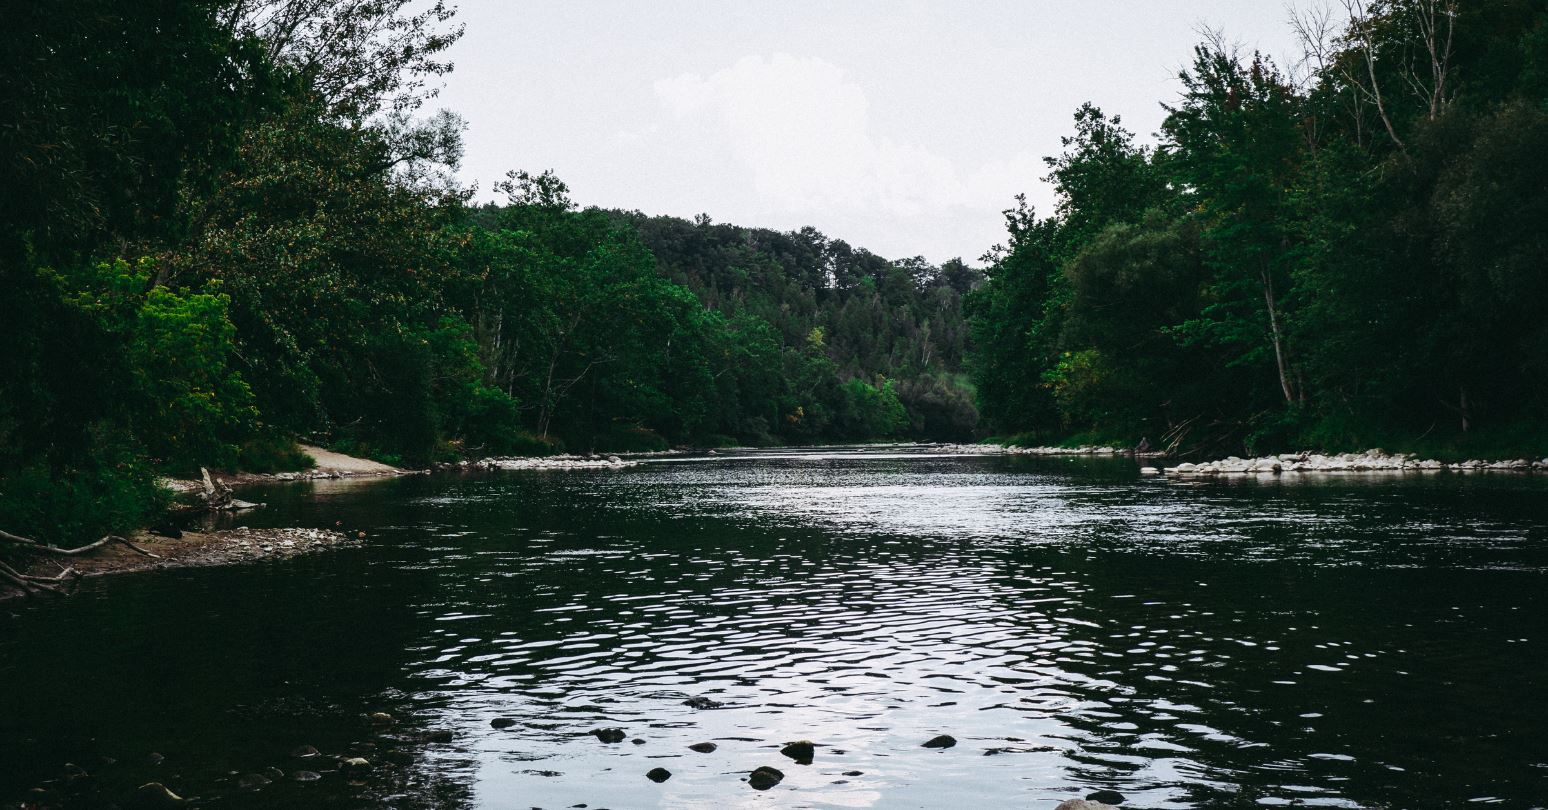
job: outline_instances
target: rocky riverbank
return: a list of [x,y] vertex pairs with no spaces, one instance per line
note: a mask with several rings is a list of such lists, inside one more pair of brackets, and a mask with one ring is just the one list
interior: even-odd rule
[[1309,452],[1291,453],[1253,458],[1230,457],[1226,459],[1199,463],[1183,463],[1161,469],[1149,467],[1144,472],[1177,476],[1268,475],[1312,473],[1415,473],[1448,471],[1455,472],[1548,472],[1548,459],[1476,460],[1454,462],[1420,459],[1412,454],[1389,454],[1377,449],[1364,452],[1327,455]]
[[1131,449],[1102,446],[1084,445],[1076,447],[1056,447],[1052,446],[1026,447],[984,443],[986,444],[945,444],[931,447],[929,451],[947,454],[976,455],[1023,455],[1046,456],[1118,456],[1133,453]]
[[[140,571],[215,566],[288,558],[324,549],[353,545],[363,542],[365,534],[361,532],[350,535],[335,530],[288,528],[261,529],[237,528],[210,532],[182,532],[176,538],[141,532],[129,537],[130,543],[112,543],[77,556],[62,556],[23,550],[11,562],[24,576],[54,579],[51,589],[67,590],[82,578]],[[0,600],[25,595],[17,585],[0,582]]]
[[601,456],[557,455],[541,457],[494,457],[473,461],[465,461],[453,464],[443,465],[442,469],[495,470],[546,469],[619,469],[639,465],[638,461],[626,460],[616,455]]

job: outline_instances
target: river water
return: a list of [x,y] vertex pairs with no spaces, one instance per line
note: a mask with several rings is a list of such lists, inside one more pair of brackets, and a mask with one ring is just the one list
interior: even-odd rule
[[[339,526],[368,534],[364,545],[274,563],[98,578],[70,600],[0,605],[0,807],[41,786],[63,806],[103,807],[150,779],[217,807],[592,808],[1043,808],[1105,788],[1133,807],[1548,807],[1548,478],[1507,475],[1312,476],[1187,482],[1142,476],[1127,459],[944,456],[913,447],[754,452],[661,459],[623,470],[526,471],[290,485],[249,491],[269,507],[239,518],[247,526]],[[303,744],[377,763],[369,777],[352,779],[288,752]],[[760,792],[743,780],[763,764],[784,772],[784,782]],[[286,775],[257,790],[238,787],[238,777],[274,766]],[[809,766],[778,753],[794,739],[816,744]],[[621,727],[628,739],[608,745],[589,732]],[[365,715],[388,711],[397,725],[373,730]],[[921,747],[939,733],[958,739],[949,750]],[[422,741],[429,730],[451,730],[450,742]],[[321,771],[317,782],[292,781],[300,769]],[[658,785],[644,775],[659,766],[672,776]],[[90,775],[64,778],[66,761]]]

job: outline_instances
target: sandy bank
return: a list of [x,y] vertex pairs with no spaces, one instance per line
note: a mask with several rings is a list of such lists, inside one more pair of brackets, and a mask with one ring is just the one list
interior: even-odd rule
[[[355,457],[304,444],[299,448],[314,459],[314,467],[305,470],[275,473],[227,472],[211,471],[212,478],[217,482],[231,487],[247,485],[290,481],[363,477],[386,477],[417,474],[425,471],[404,469],[371,460]],[[177,494],[192,494],[204,491],[202,482],[196,479],[163,479],[162,485]]]

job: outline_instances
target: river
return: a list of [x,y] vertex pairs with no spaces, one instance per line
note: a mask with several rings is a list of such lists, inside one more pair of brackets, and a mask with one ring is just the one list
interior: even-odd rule
[[[1046,808],[1100,789],[1120,791],[1127,807],[1449,807],[1474,802],[1524,808],[1548,805],[1548,477],[1516,475],[1309,476],[1180,482],[1142,476],[1128,459],[938,455],[916,447],[741,452],[655,459],[623,470],[520,471],[294,484],[246,491],[269,506],[238,518],[244,525],[338,527],[367,533],[365,544],[279,562],[96,578],[71,599],[0,605],[0,807],[43,785],[65,806],[99,807],[151,779],[220,807],[587,808]],[[374,761],[371,775],[352,780],[288,753],[301,744]],[[755,791],[744,778],[764,764],[786,775],[773,789]],[[238,788],[238,776],[275,766],[285,774],[257,790]],[[809,766],[778,753],[794,739],[816,744]],[[364,717],[382,710],[397,719],[392,729],[372,728]],[[626,741],[604,744],[591,730],[623,728]],[[940,733],[958,740],[947,750],[921,747]],[[451,730],[451,742],[422,742],[428,730]],[[293,781],[301,769],[323,771],[318,782]],[[672,774],[658,785],[644,775],[659,766]],[[66,761],[90,774],[65,779]]]

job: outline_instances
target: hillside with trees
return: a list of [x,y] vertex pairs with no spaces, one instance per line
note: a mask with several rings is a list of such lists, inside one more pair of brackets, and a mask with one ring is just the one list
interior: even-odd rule
[[154,477],[212,467],[266,471],[302,465],[297,438],[407,466],[492,454],[648,450],[670,446],[971,437],[977,417],[961,371],[966,340],[960,300],[978,277],[961,262],[890,261],[809,230],[787,233],[576,207],[558,177],[515,171],[496,187],[504,202],[477,207],[454,178],[464,125],[454,113],[433,109],[435,81],[452,68],[443,55],[462,32],[445,3],[242,0],[213,4],[158,0],[144,3],[89,2],[66,15],[40,5],[17,10],[8,25],[0,133],[0,267],[8,345],[0,363],[0,523],[48,539],[76,538],[143,524],[163,503]]
[[989,258],[988,283],[969,299],[975,350],[970,358],[984,416],[993,431],[1040,443],[1079,438],[1206,453],[1383,447],[1448,456],[1542,454],[1548,436],[1548,161],[1548,5],[1538,0],[1471,3],[1437,0],[1345,3],[1349,24],[1327,12],[1298,14],[1293,22],[1305,48],[1301,62],[1285,67],[1210,35],[1180,75],[1181,96],[1169,103],[1157,148],[1142,147],[1119,120],[1090,105],[1080,108],[1062,154],[1048,161],[1059,204],[1045,217],[1022,205],[1007,213],[1009,240]]

